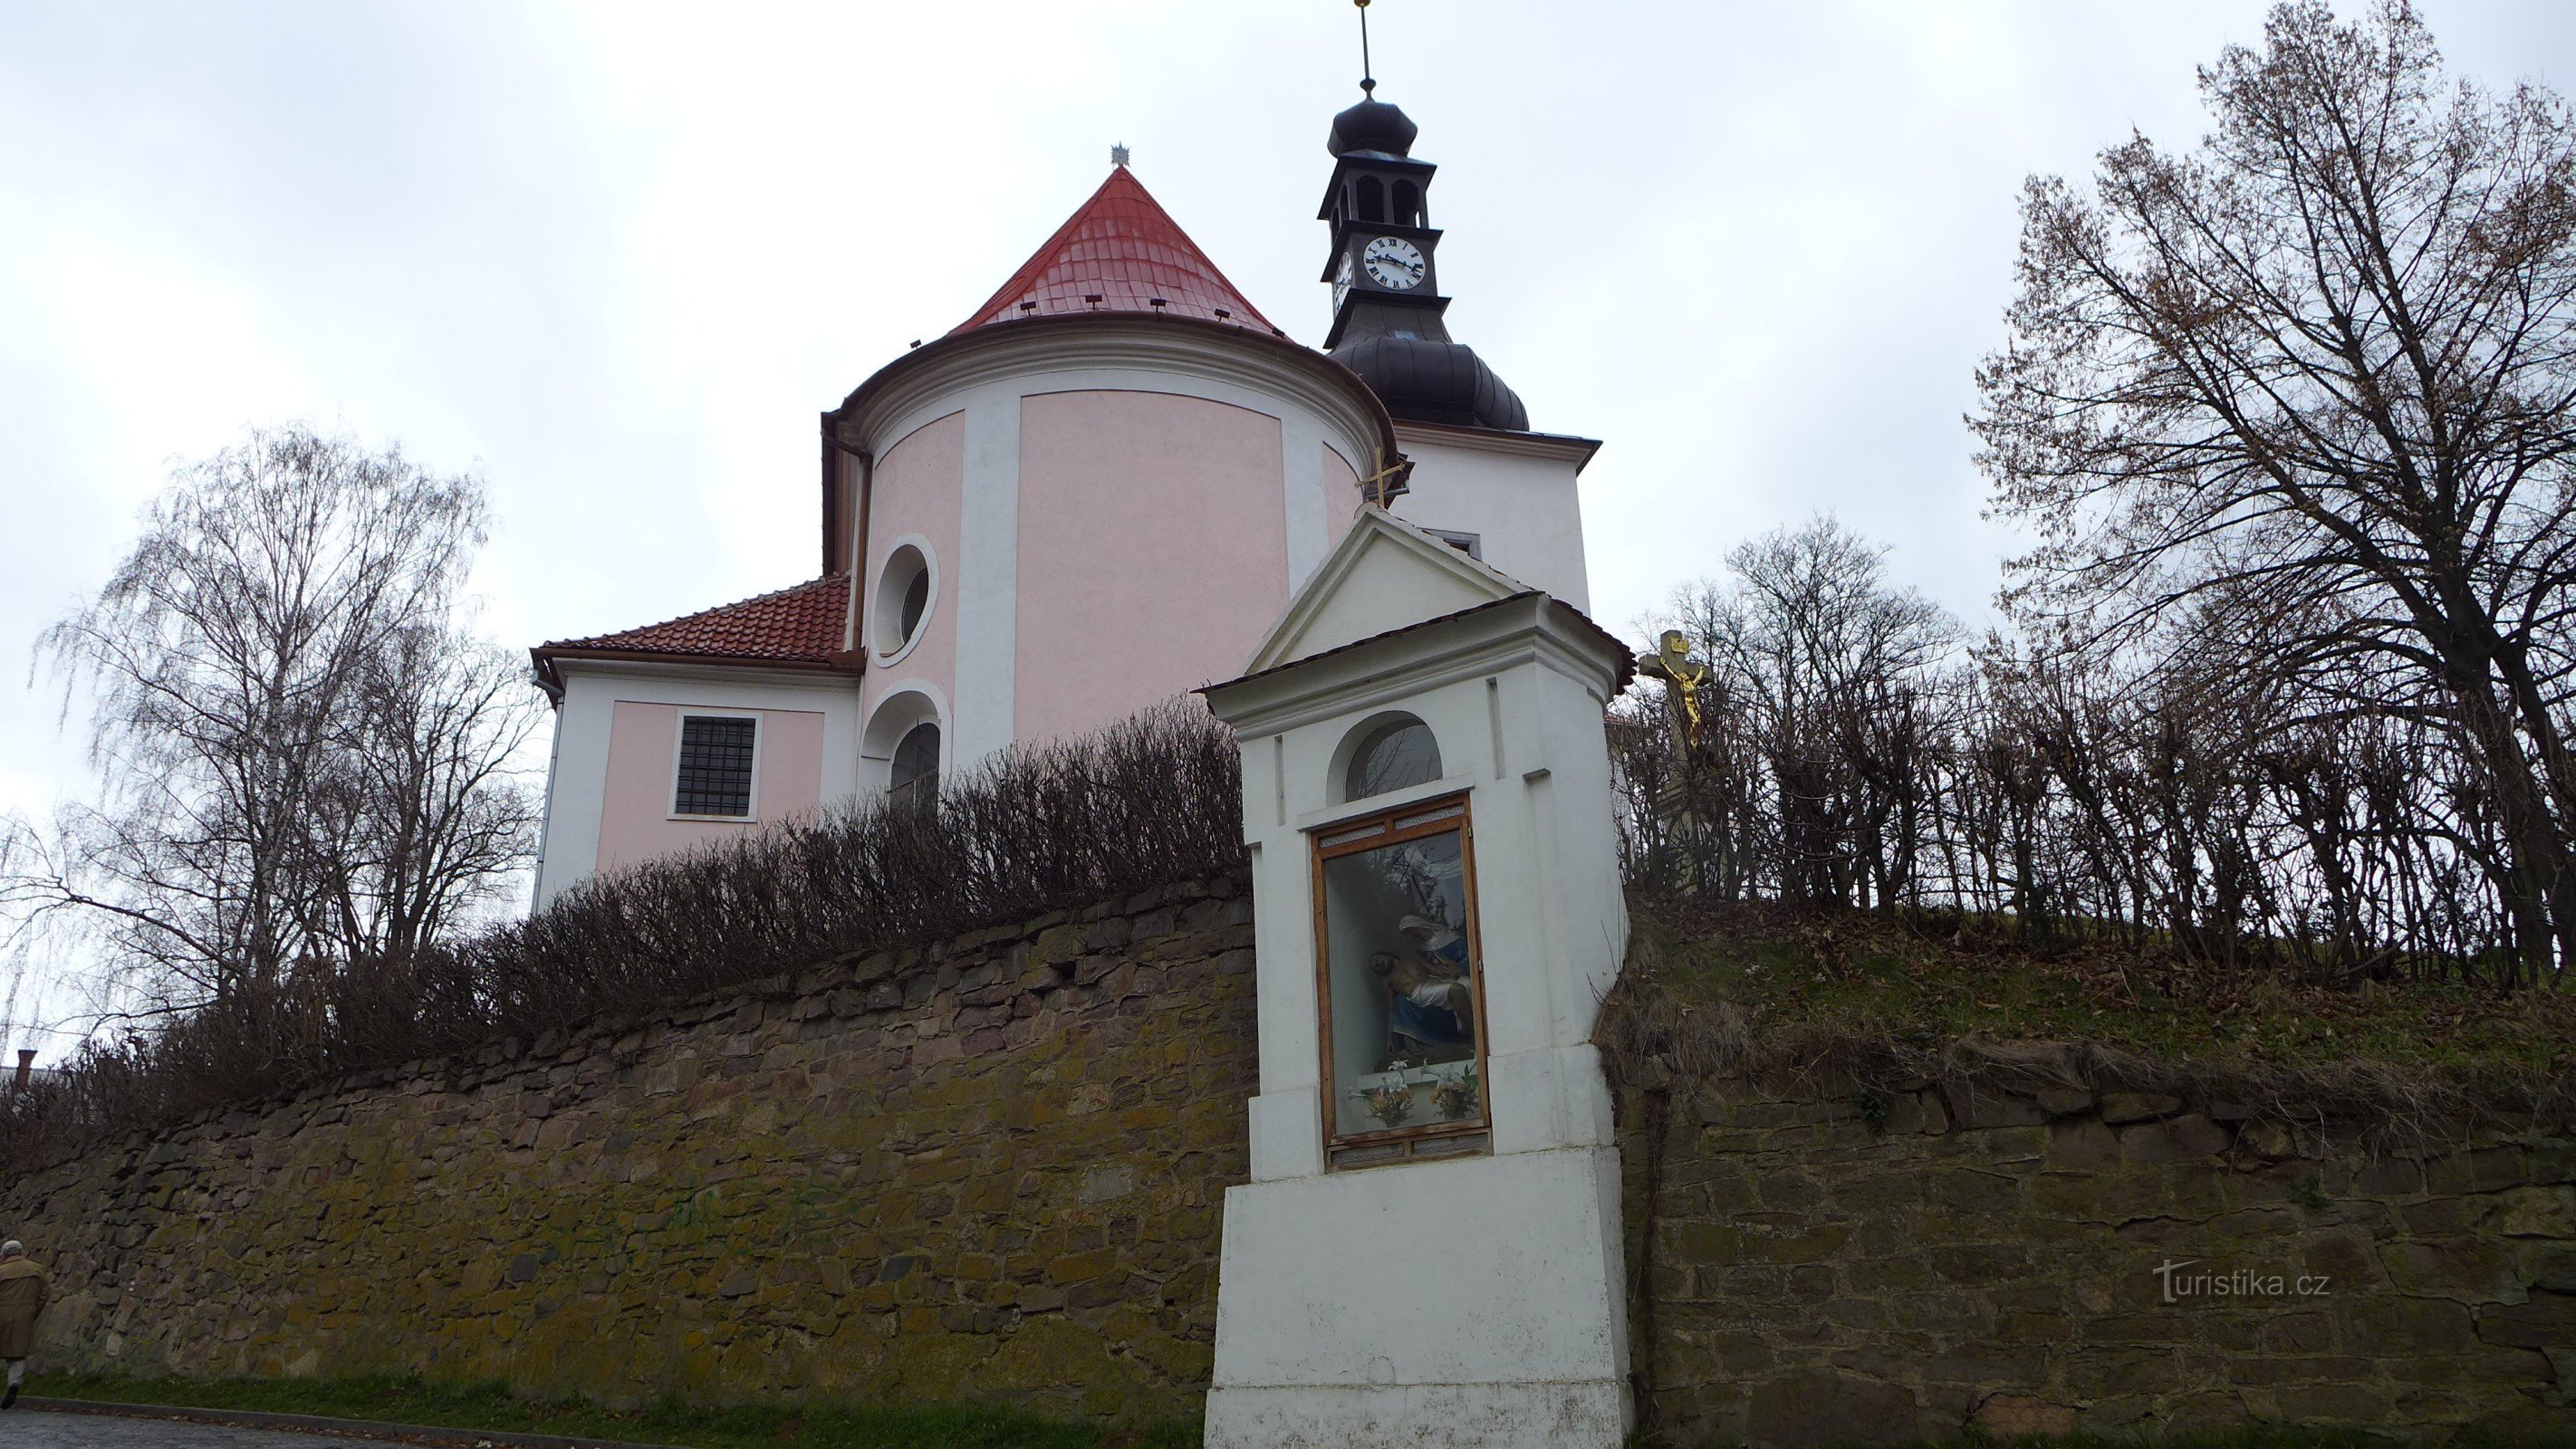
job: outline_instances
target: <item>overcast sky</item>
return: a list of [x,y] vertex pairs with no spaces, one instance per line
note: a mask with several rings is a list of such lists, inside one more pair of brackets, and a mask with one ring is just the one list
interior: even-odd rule
[[[171,462],[223,448],[247,425],[306,418],[489,479],[500,527],[477,575],[490,631],[515,644],[633,625],[792,583],[817,570],[815,416],[900,351],[959,322],[1100,182],[1113,141],[1133,147],[1135,173],[1270,318],[1311,344],[1327,325],[1320,196],[1329,116],[1358,97],[1355,13],[1347,0],[1048,0],[946,4],[127,3],[0,0],[0,753],[0,808],[40,814],[82,788],[79,725],[26,670],[34,634],[107,576]],[[2260,35],[2263,6],[2249,1],[1806,4],[1380,0],[1371,11],[1380,91],[1421,125],[1416,154],[1434,161],[1450,325],[1522,393],[1536,428],[1606,439],[1583,488],[1595,612],[1621,632],[1743,538],[1826,509],[1891,548],[1891,571],[1981,624],[2011,538],[1986,522],[1967,429],[1974,363],[2000,340],[2021,181],[2032,172],[2078,173],[2133,128],[2175,145],[2202,131],[2193,67]],[[2535,0],[2427,0],[2453,69],[2492,83],[2576,78],[2576,7]]]

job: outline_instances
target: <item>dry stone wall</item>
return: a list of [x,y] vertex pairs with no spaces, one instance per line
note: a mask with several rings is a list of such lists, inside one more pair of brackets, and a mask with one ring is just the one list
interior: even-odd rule
[[[1644,1294],[1632,1294],[1633,1345],[1653,1386],[1651,1419],[1665,1443],[1797,1446],[1953,1437],[1973,1426],[1999,1435],[2211,1428],[2253,1421],[2352,1426],[2438,1439],[2472,1427],[2501,1436],[2576,1432],[2576,1144],[2563,1137],[2491,1138],[2423,1158],[2377,1154],[2161,1095],[2081,1092],[1771,1095],[1735,1081],[1669,1100]],[[1648,1217],[1645,1099],[1623,1098],[1632,1273]]]
[[[1191,1417],[1209,1378],[1223,1189],[1247,1177],[1243,1109],[1256,1075],[1251,900],[1242,880],[1223,877],[898,955],[832,963],[794,980],[225,1113],[0,1186],[0,1233],[27,1239],[58,1284],[39,1347],[45,1365],[200,1375],[415,1373],[629,1401],[666,1394],[1007,1401],[1052,1412]],[[1659,1441],[1782,1448],[1960,1434],[2212,1426],[2256,1419],[2444,1433],[2576,1431],[2576,1141],[2504,1136],[2424,1157],[2376,1154],[2168,1098],[2073,1091],[1780,1094],[1726,1082],[1670,1099],[1659,1154],[1647,1151],[1645,1097],[1622,1096],[1633,1347]]]
[[0,1227],[50,1263],[58,1290],[39,1350],[51,1366],[202,1375],[408,1372],[634,1400],[673,1391],[726,1397],[813,1392],[897,1400],[999,1399],[1053,1412],[1194,1416],[1210,1367],[1222,1189],[1245,1178],[1244,1102],[1254,1089],[1251,908],[1245,883],[1226,877],[898,955],[843,962],[726,999],[363,1080],[218,1118],[27,1177],[0,1191]]

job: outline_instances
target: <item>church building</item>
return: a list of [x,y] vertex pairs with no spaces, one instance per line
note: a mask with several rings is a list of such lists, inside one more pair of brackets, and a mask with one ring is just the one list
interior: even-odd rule
[[820,418],[819,576],[774,592],[641,627],[541,644],[531,655],[557,717],[536,893],[538,906],[584,878],[833,804],[921,790],[999,750],[1098,729],[1240,671],[1292,595],[1372,501],[1507,576],[1588,608],[1577,479],[1598,443],[1532,429],[1520,398],[1445,326],[1430,194],[1435,165],[1412,154],[1417,125],[1373,94],[1333,118],[1322,208],[1333,313],[1321,350],[1297,342],[1252,306],[1117,157],[1106,180],[970,318],[886,364]]

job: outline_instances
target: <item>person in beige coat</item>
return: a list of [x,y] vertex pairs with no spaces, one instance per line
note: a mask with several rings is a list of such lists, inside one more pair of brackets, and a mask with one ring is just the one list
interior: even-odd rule
[[13,1407],[21,1392],[37,1319],[47,1299],[48,1281],[43,1269],[26,1255],[23,1245],[14,1239],[0,1244],[0,1361],[6,1362],[6,1390],[0,1394],[0,1410]]

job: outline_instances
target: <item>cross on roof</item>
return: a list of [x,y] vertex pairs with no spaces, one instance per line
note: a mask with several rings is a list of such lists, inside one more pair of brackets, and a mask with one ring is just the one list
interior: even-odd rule
[[1387,463],[1382,452],[1374,458],[1379,465],[1374,472],[1357,481],[1366,502],[1384,509],[1390,500],[1409,491],[1406,481],[1413,462],[1399,454],[1392,464]]

